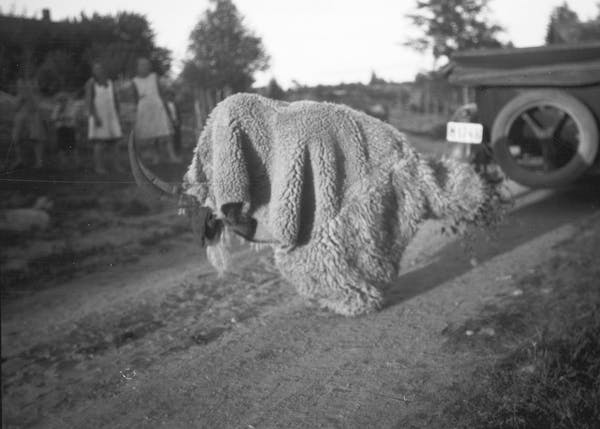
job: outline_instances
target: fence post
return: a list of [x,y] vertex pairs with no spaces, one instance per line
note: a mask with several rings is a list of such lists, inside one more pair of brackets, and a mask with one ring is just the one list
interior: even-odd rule
[[217,104],[225,98],[232,94],[232,90],[228,85],[223,88],[214,89],[202,88],[196,88],[194,92],[194,102],[195,124],[197,136],[199,136],[211,112]]

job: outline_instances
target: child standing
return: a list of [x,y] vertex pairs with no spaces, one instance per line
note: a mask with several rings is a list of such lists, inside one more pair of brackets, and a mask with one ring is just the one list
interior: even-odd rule
[[100,62],[95,62],[92,67],[92,76],[88,81],[86,85],[86,97],[89,114],[88,138],[94,144],[94,169],[97,174],[104,174],[107,172],[104,166],[104,153],[108,150],[113,168],[119,172],[123,171],[118,162],[118,151],[117,143],[122,137],[122,132],[119,117],[119,105],[117,95],[112,81],[108,78],[103,66]]
[[[57,104],[54,109],[52,115],[52,120],[55,126],[59,163],[61,168],[70,167],[77,168],[79,164],[79,159],[76,147],[76,117],[77,113],[74,102],[67,93],[62,92],[57,95]],[[67,164],[70,160],[71,164]]]
[[172,162],[180,162],[180,159],[175,152],[173,141],[173,130],[171,118],[166,107],[165,99],[162,94],[157,75],[152,71],[150,61],[146,58],[139,58],[137,64],[137,73],[133,80],[133,86],[137,107],[135,129],[135,133],[136,139],[142,143],[142,146],[154,146],[154,150],[152,158],[152,163],[159,163],[158,153],[162,147],[166,147],[169,157]]
[[43,164],[43,160],[44,144],[47,138],[46,124],[44,122],[37,92],[37,86],[33,80],[19,79],[17,83],[17,105],[12,134],[12,138],[16,151],[16,159],[11,168],[17,168],[23,166],[25,162],[25,150],[28,145],[32,145],[35,158],[34,168],[41,168]]
[[168,109],[173,129],[173,145],[175,153],[181,156],[181,150],[182,140],[181,131],[182,125],[180,112],[175,93],[172,89],[166,90],[166,105]]

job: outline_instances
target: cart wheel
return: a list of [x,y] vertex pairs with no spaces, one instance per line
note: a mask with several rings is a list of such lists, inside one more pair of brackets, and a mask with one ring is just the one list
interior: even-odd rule
[[598,151],[598,128],[596,122],[589,109],[577,99],[563,90],[532,90],[523,92],[507,103],[502,109],[495,120],[492,128],[491,139],[495,158],[507,176],[521,184],[532,187],[549,187],[562,185],[574,180],[592,165]]

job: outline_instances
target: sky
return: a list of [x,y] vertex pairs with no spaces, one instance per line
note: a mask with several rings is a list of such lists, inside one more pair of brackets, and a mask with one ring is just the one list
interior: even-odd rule
[[[372,71],[382,78],[397,81],[410,81],[419,71],[431,69],[432,57],[415,52],[401,44],[418,33],[404,16],[414,10],[415,0],[234,0],[249,27],[262,38],[266,49],[271,57],[271,68],[257,76],[256,85],[263,85],[274,76],[284,88],[293,85],[294,81],[304,85],[333,84],[344,82],[368,82]],[[178,71],[187,52],[189,33],[209,4],[209,0],[86,0],[0,0],[2,11],[13,9],[18,13],[41,16],[42,8],[50,8],[53,21],[76,16],[81,12],[113,13],[123,10],[135,11],[146,15],[153,26],[158,44],[171,49],[174,57],[173,70]],[[552,9],[565,0],[490,0],[490,19],[506,28],[502,39],[511,40],[517,47],[533,46],[543,44],[548,18]],[[570,7],[578,13],[582,20],[597,16],[597,0],[566,0]]]

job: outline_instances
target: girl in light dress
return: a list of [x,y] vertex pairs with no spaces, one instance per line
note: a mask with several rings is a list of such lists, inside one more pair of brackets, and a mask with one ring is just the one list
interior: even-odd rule
[[123,172],[118,160],[118,142],[122,137],[122,133],[119,115],[119,103],[113,82],[109,79],[101,63],[95,62],[92,67],[92,76],[86,84],[86,97],[89,114],[88,139],[93,143],[94,163],[94,170],[99,174],[106,174],[104,155],[106,151],[116,172]]
[[156,164],[160,161],[158,153],[165,147],[171,162],[181,162],[180,157],[176,154],[173,142],[173,121],[170,116],[156,73],[152,72],[150,61],[146,58],[139,58],[137,64],[137,73],[133,80],[134,95],[137,107],[135,127],[135,136],[143,151],[151,152],[151,162]]

